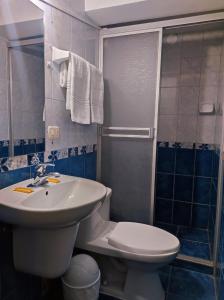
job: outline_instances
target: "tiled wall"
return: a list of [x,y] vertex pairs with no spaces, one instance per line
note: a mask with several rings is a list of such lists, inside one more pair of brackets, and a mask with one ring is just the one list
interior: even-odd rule
[[222,94],[219,88],[219,84],[222,79],[223,82],[223,61],[221,64],[221,55],[224,50],[223,43],[223,31],[212,32],[204,32],[177,34],[173,36],[168,36],[164,38],[162,58],[161,95],[160,100],[159,123],[158,141],[173,141],[182,142],[214,144],[216,115],[203,115],[199,114],[199,105],[203,103],[217,104]]
[[[208,244],[211,256],[213,247],[216,205],[219,156],[217,150],[219,148],[222,123],[222,106],[224,91],[224,73],[222,56],[224,52],[224,31],[208,31],[204,32],[188,33],[169,35],[164,37],[162,60],[161,87],[159,113],[159,125],[158,140],[163,142],[158,143],[157,152],[157,180],[155,221],[165,228],[169,225],[169,230],[177,233],[181,226],[206,230],[204,234],[209,235]],[[214,114],[199,114],[199,107],[205,103],[214,104],[215,110]],[[205,258],[202,254],[200,258]]]
[[0,89],[0,118],[1,122],[0,131],[0,141],[7,140],[9,139],[9,126],[8,128],[9,121],[8,100],[8,74],[7,69],[8,71],[7,62],[7,41],[4,39],[0,37]]
[[159,142],[158,145],[157,164],[156,191],[156,222],[176,225],[191,226],[193,227],[207,229],[209,224],[209,215],[211,202],[212,188],[213,162],[213,153],[214,151],[211,145],[202,145],[194,144],[184,145],[180,143]]
[[[35,146],[35,151],[41,151],[41,152],[9,158],[4,153],[4,158],[0,158],[0,189],[7,186],[32,177],[34,170],[34,165],[39,162],[46,161],[50,161],[55,163],[55,171],[70,175],[83,177],[92,179],[96,179],[96,136],[96,126],[81,126],[73,124],[70,120],[70,116],[65,109],[65,104],[64,91],[58,87],[59,77],[57,69],[51,70],[46,67],[45,70],[46,80],[45,84],[46,110],[46,124],[51,125],[58,125],[61,129],[61,139],[56,143],[52,145],[51,141],[46,141],[47,147],[45,152],[41,149]],[[62,13],[37,0],[36,2],[44,10],[45,34],[45,63],[51,59],[50,48],[51,45],[64,49],[68,49],[74,51],[89,60],[93,63],[97,63],[98,41],[98,31],[82,23],[77,20]],[[37,300],[42,299],[41,294],[42,288],[40,279],[29,275],[16,272],[13,265],[11,227],[0,223],[0,299],[6,300]],[[74,8],[78,8],[75,14],[80,13],[83,17],[84,0],[75,1],[67,0],[62,3],[70,11]],[[1,82],[3,73],[0,67],[0,98],[2,93]],[[22,145],[20,154],[24,154],[26,149],[26,145]],[[0,152],[5,150],[4,143],[0,143]],[[61,1],[48,1],[55,4],[59,3],[63,6]],[[1,58],[4,53],[0,44],[0,48]],[[28,143],[27,146],[33,147],[33,143]],[[1,125],[7,124],[2,122],[3,118],[1,117]],[[3,139],[8,141],[8,135]],[[0,63],[5,60],[0,59]]]
[[[46,63],[51,60],[51,47],[52,45],[59,48],[72,51],[77,54],[86,59],[93,64],[98,65],[98,50],[99,30],[91,27],[65,14],[60,11],[42,3],[38,3],[44,11],[45,52],[45,81],[46,113],[46,130],[49,125],[60,126],[60,138],[52,144],[52,142],[46,138],[46,149],[49,150],[60,149],[72,147],[79,145],[92,144],[96,144],[97,138],[97,127],[94,125],[89,126],[85,125],[79,125],[72,122],[69,111],[66,111],[65,104],[65,90],[59,86],[59,71],[57,66],[53,66],[53,69],[47,67]],[[69,0],[64,2],[65,7],[71,14],[74,8],[78,9],[74,12],[77,16],[78,12],[83,18],[83,13],[80,13],[81,9],[84,5],[84,1],[73,1]],[[55,4],[55,6],[62,5],[62,1],[50,1],[48,2]]]

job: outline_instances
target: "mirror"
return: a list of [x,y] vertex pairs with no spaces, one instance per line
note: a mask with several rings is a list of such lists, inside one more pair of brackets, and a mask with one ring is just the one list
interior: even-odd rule
[[29,0],[0,0],[0,112],[1,124],[5,124],[0,129],[0,157],[4,157],[21,155],[45,151],[45,140],[44,107],[45,100],[44,89],[44,53],[43,30],[43,11]]

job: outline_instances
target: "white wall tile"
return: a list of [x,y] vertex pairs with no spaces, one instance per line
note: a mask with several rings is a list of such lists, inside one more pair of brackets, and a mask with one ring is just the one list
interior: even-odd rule
[[160,81],[161,87],[178,87],[180,83],[180,74],[163,73],[161,75],[161,83]]
[[197,87],[181,87],[179,93],[179,98],[178,113],[182,115],[197,115],[198,111],[199,90],[199,88]]
[[178,102],[178,88],[173,87],[171,88],[161,88],[160,93],[160,94],[159,113],[164,115],[171,114],[177,114]]
[[181,51],[182,57],[200,57],[202,53],[202,44],[203,34],[201,33],[187,33],[182,35],[182,42]]
[[218,91],[218,87],[216,86],[202,86],[201,88],[200,86],[199,103],[217,103]]
[[200,143],[207,143],[212,144],[214,143],[215,129],[215,124],[216,116],[202,115],[198,117],[198,121],[197,136],[197,142]]
[[194,142],[196,141],[197,131],[197,117],[195,116],[190,116],[180,115],[178,116],[177,129],[177,141],[180,142]]
[[176,115],[160,115],[159,118],[158,138],[159,141],[176,141],[176,140],[177,120]]

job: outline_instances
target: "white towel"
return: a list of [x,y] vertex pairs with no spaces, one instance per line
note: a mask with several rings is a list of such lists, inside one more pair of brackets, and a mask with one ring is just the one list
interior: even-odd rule
[[67,83],[66,105],[66,109],[71,110],[71,117],[72,121],[81,124],[91,124],[90,113],[90,64],[85,60],[71,52],[70,57],[68,70]]
[[68,51],[59,49],[53,46],[52,49],[52,62],[53,62],[59,65],[63,62],[69,60],[69,58],[70,52]]
[[91,84],[90,91],[90,95],[91,115],[91,123],[103,124],[104,108],[103,110],[104,94],[104,82],[102,73],[95,66],[91,65],[90,66],[90,80]]
[[60,65],[60,79],[59,77],[60,82],[60,86],[63,88],[67,88],[67,83],[68,69],[67,62],[62,62]]

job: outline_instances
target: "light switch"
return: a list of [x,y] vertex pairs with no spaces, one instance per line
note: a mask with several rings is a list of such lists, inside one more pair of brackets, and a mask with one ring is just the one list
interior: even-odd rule
[[53,141],[54,140],[59,139],[60,135],[60,128],[57,126],[48,126],[48,138]]

